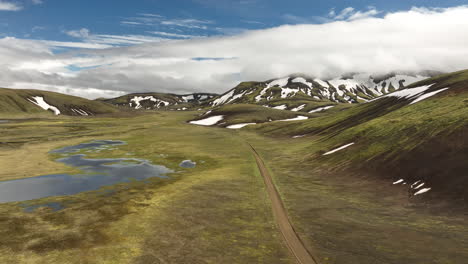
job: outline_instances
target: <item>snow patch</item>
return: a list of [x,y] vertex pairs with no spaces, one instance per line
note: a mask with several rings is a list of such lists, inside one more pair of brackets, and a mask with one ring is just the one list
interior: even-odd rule
[[301,138],[307,135],[297,135],[292,137],[293,138]]
[[214,116],[206,118],[201,120],[191,121],[189,123],[197,125],[208,126],[214,125],[223,120],[224,116],[222,115],[217,115],[219,116]]
[[286,98],[294,96],[298,91],[299,93],[299,89],[286,88],[282,88],[281,94],[281,98]]
[[365,102],[368,102],[370,100],[360,97],[361,96],[357,96],[357,99],[361,100]]
[[285,105],[279,105],[281,106],[271,107],[274,109],[283,110],[287,109],[287,106]]
[[276,86],[283,87],[287,85],[289,80],[289,77],[285,77],[287,78],[278,79],[271,82],[267,85],[267,88],[270,88]]
[[45,110],[49,110],[53,111],[55,115],[60,115],[61,112],[60,111],[57,107],[50,105],[46,102],[45,102],[44,98],[39,96],[34,96],[36,97],[32,97],[32,99],[28,99],[30,102],[40,107]]
[[295,108],[291,109],[291,111],[295,111],[296,112],[302,110],[306,105],[307,104],[303,104]]
[[429,84],[431,85],[422,86],[414,88],[405,89],[382,96],[375,99],[373,100],[376,100],[385,97],[389,97],[406,98],[410,98],[414,97],[419,96],[422,94],[432,86],[434,84]]
[[153,97],[154,96],[148,96],[144,97],[140,96],[134,96],[130,101],[130,106],[132,105],[132,101],[135,105],[135,109],[139,109],[143,107],[142,106],[140,102],[148,100],[155,102],[155,106],[158,108],[160,108],[160,106],[161,102],[164,106],[166,106],[170,105],[170,103]]
[[308,112],[311,113],[312,113],[324,111],[334,107],[335,106],[324,106],[326,107],[321,107],[314,109]]
[[405,179],[400,179],[397,181],[393,182],[393,185],[395,185],[403,182],[404,180]]
[[326,88],[330,88],[329,87],[328,83],[322,80],[318,79],[314,79],[314,81],[318,83],[320,85]]
[[428,98],[435,95],[448,89],[450,88],[442,88],[444,89],[440,89],[436,91],[430,92],[426,94],[420,96],[416,99],[409,104],[413,104]]
[[255,97],[256,102],[260,102],[258,101],[262,100],[263,95],[265,95],[266,91],[270,88],[268,87],[261,90],[263,91],[259,92],[261,93]]
[[279,120],[277,121],[284,121],[282,122],[287,121],[292,121],[305,120],[309,118],[310,117],[304,116],[297,116],[297,117],[289,119]]
[[194,100],[194,98],[195,100],[194,95],[190,95],[186,96],[182,96],[182,99],[186,102],[191,101],[189,100]]
[[294,83],[301,83],[306,85],[310,88],[312,88],[312,83],[306,81],[306,79],[301,77],[297,77],[299,78],[295,78],[295,79],[291,81]]
[[420,180],[419,180],[415,182],[411,185],[411,189],[412,188],[416,185],[422,181]]
[[353,143],[347,144],[343,146],[337,148],[325,153],[325,154],[322,155],[329,155],[341,150],[342,150],[350,146],[355,144],[354,141]]
[[213,106],[217,106],[223,104],[229,100],[234,94],[234,90],[231,91],[217,99],[213,101]]
[[228,126],[225,128],[232,129],[239,129],[249,125],[253,125],[257,123],[240,123],[242,124],[237,124]]
[[71,110],[76,113],[83,116],[88,116],[89,114],[85,111],[81,109],[76,109],[72,108]]
[[237,99],[242,97],[247,92],[245,91],[241,93],[233,96],[227,103],[229,103]]
[[427,192],[431,190],[431,188],[426,188],[422,189],[414,194],[414,196],[422,194]]
[[[263,89],[262,90],[259,95],[258,94],[255,98],[256,102],[258,102],[262,100],[264,98],[262,98],[266,93],[269,88],[276,86],[283,87],[287,85],[289,80],[289,77],[285,77],[287,78],[278,79],[271,82],[267,84],[267,87]],[[267,100],[270,100],[270,98],[267,98]],[[282,93],[283,95],[283,92]]]
[[[346,90],[350,90],[352,88],[358,87],[361,83],[357,81],[354,79],[345,79],[347,80],[341,79],[334,79],[329,81],[329,83],[333,85],[338,91],[338,93],[340,93],[339,90],[340,91],[339,87],[342,85],[344,86]],[[341,97],[341,94],[340,95]]]

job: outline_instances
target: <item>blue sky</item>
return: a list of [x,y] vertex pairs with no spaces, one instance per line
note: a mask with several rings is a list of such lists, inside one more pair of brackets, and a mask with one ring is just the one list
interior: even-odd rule
[[247,29],[261,29],[274,27],[285,24],[318,23],[327,22],[330,18],[330,11],[334,10],[335,14],[339,14],[343,9],[351,7],[364,12],[372,8],[378,10],[379,14],[409,9],[414,6],[433,7],[447,7],[467,4],[468,1],[456,0],[402,0],[398,1],[378,0],[369,1],[365,0],[352,0],[346,1],[330,0],[324,1],[302,0],[285,1],[281,0],[179,0],[175,1],[165,0],[139,0],[135,1],[121,0],[84,0],[74,1],[52,0],[0,0],[0,3],[13,3],[20,9],[16,11],[0,11],[0,34],[4,36],[13,36],[18,38],[41,39],[60,41],[82,41],[77,37],[66,33],[84,28],[88,30],[90,34],[111,35],[132,35],[169,38],[188,38],[192,36],[207,36],[231,34],[236,34]]
[[414,0],[386,1],[350,0],[346,1],[278,0],[180,0],[176,1],[154,0],[126,1],[120,0],[0,0],[0,87],[38,89],[60,92],[91,98],[116,96],[134,92],[164,92],[177,93],[206,92],[223,93],[243,81],[262,81],[297,73],[319,78],[335,78],[350,72],[362,72],[374,74],[384,74],[395,71],[416,72],[424,70],[451,71],[468,68],[468,0]]

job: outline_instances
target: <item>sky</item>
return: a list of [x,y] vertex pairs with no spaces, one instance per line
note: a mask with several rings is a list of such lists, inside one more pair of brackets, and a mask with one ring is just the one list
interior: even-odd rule
[[321,78],[328,78],[351,72],[387,73],[393,71],[416,71],[426,70],[451,71],[468,68],[468,0],[421,0],[369,1],[365,0],[329,1],[297,0],[284,1],[274,0],[133,0],[68,1],[58,0],[0,0],[0,87],[50,90],[89,98],[112,97],[135,92],[163,92],[178,93],[207,92],[222,93],[243,81],[262,81],[295,73],[300,73]]

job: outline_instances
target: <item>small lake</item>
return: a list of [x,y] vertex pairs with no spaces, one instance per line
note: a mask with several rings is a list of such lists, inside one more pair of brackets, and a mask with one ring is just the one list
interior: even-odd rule
[[60,196],[76,194],[82,192],[96,190],[104,186],[128,182],[136,180],[141,181],[152,177],[167,178],[167,174],[175,172],[165,166],[152,164],[149,160],[130,158],[89,159],[81,152],[98,152],[107,149],[126,144],[124,141],[100,140],[59,149],[51,151],[51,153],[59,153],[63,156],[55,161],[78,168],[83,172],[79,174],[59,174],[45,175],[36,177],[0,182],[0,202],[10,202],[32,200],[52,196]]
[[4,123],[8,123],[10,121],[8,120],[0,120],[0,124]]

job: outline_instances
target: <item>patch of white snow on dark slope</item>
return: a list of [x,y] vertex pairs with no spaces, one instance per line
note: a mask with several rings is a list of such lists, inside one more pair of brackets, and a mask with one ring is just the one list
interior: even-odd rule
[[304,116],[297,116],[297,117],[289,119],[279,120],[277,121],[284,121],[282,122],[287,121],[292,121],[305,120],[309,118],[310,117]]
[[242,124],[237,124],[228,126],[225,128],[232,129],[239,129],[249,125],[254,125],[257,123],[240,123]]
[[214,125],[223,120],[224,116],[222,115],[217,115],[219,116],[214,116],[199,120],[194,121],[190,121],[189,123],[197,125],[208,126]]
[[388,97],[407,98],[407,99],[422,95],[425,91],[429,89],[433,84],[429,84],[431,85],[428,85],[412,88],[405,89],[401,90],[385,95],[382,96],[372,100],[371,101],[377,100],[381,98]]
[[45,102],[44,98],[39,96],[34,96],[36,97],[32,97],[32,99],[28,99],[30,102],[40,107],[45,110],[49,110],[53,111],[55,115],[60,115],[61,112],[60,111],[57,107],[50,105],[46,102]]
[[442,88],[444,89],[439,89],[439,90],[427,93],[420,96],[416,99],[409,104],[413,104],[421,101],[435,95],[448,89],[450,88]]
[[316,82],[323,87],[328,88],[329,88],[329,87],[328,83],[320,79],[314,79],[315,83]]
[[302,110],[304,107],[305,109],[306,104],[303,104],[297,107],[290,110],[292,111],[296,111],[295,112]]
[[306,79],[301,77],[298,77],[292,80],[293,83],[301,83],[306,85],[310,88],[312,88],[312,83],[306,81]]
[[324,155],[329,155],[341,150],[342,150],[350,146],[355,144],[354,141],[353,143],[347,144],[332,150],[323,154]]
[[314,109],[308,112],[311,113],[319,112],[324,111],[332,108],[335,106],[324,106],[326,107],[321,107]]
[[414,194],[414,196],[422,194],[427,192],[431,190],[431,188],[426,188],[422,189]]
[[234,90],[231,91],[217,99],[213,101],[213,106],[217,106],[223,104],[229,100],[234,94]]
[[289,77],[285,77],[287,78],[278,79],[271,82],[267,85],[267,88],[270,88],[276,86],[283,87],[287,85],[288,83]]
[[394,185],[404,182],[404,179],[400,179],[394,182],[393,183]]
[[281,106],[271,107],[274,109],[282,110],[286,110],[287,108],[287,106],[285,105],[279,105]]

